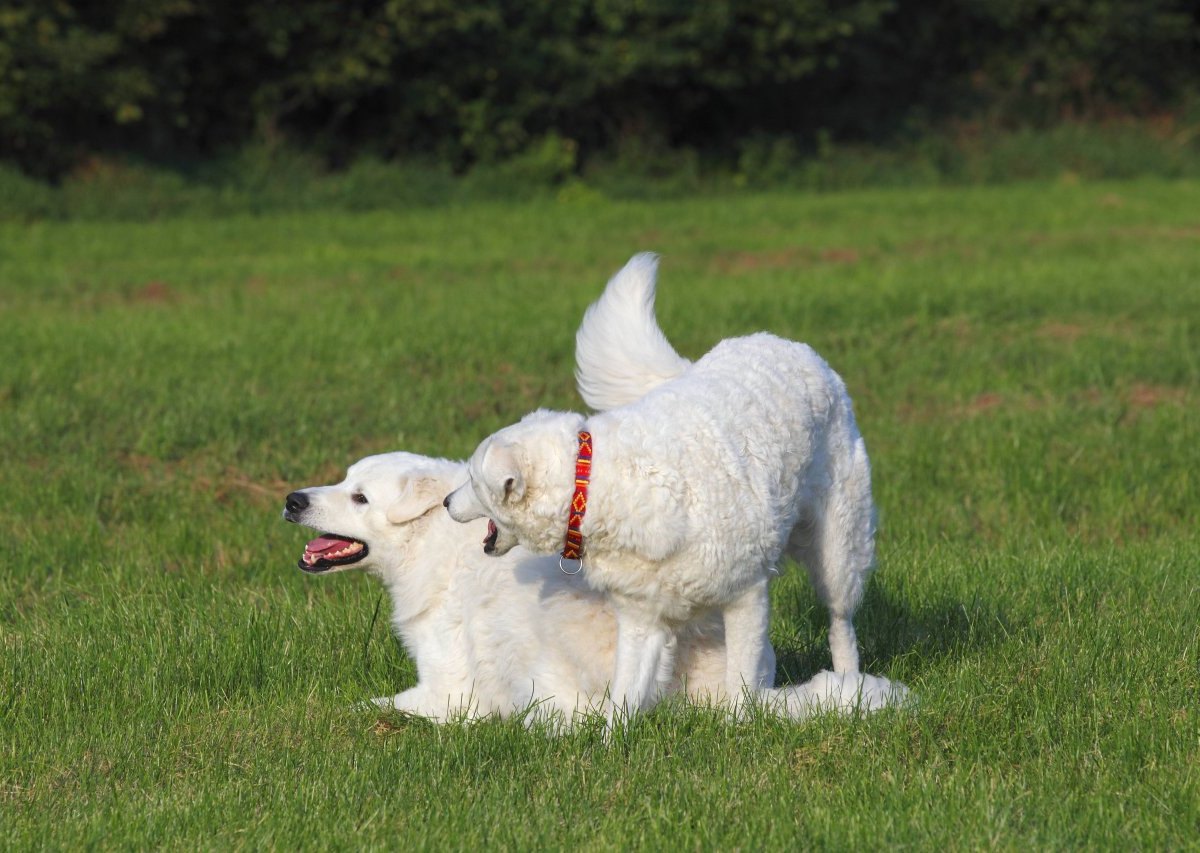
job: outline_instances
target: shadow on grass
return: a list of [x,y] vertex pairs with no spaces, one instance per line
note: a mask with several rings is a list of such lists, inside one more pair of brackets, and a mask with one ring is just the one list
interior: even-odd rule
[[[881,675],[903,674],[909,679],[942,659],[955,657],[997,645],[1012,633],[1012,625],[1006,615],[991,602],[976,598],[966,601],[943,597],[913,605],[886,588],[871,585],[855,620],[862,655],[861,666],[864,672]],[[777,686],[804,683],[820,670],[830,668],[827,613],[811,594],[801,594],[795,623],[801,628],[795,635],[778,639],[775,645],[777,660]]]

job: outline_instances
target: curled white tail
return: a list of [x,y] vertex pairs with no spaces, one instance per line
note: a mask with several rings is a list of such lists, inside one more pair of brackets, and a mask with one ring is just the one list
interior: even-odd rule
[[576,337],[576,381],[581,398],[594,410],[603,411],[630,403],[685,371],[690,363],[674,350],[657,324],[654,305],[658,256],[651,253],[642,253],[635,256],[609,281],[603,294],[586,312]]

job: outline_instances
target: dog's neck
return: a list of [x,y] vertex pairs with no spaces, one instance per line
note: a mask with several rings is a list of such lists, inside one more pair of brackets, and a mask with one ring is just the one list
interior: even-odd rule
[[445,592],[462,563],[460,555],[464,544],[461,526],[451,520],[443,508],[439,505],[410,523],[417,527],[402,552],[392,556],[387,569],[376,573],[386,586],[393,600],[392,622],[399,631],[415,624],[437,609],[446,598]]
[[481,551],[478,524],[468,527],[453,521],[440,505],[412,523],[422,526],[409,541],[409,547],[394,559],[388,571],[377,573],[388,589],[392,602],[391,623],[406,652],[416,665],[419,684],[437,684],[441,678],[461,665],[465,653],[461,646],[461,604],[452,589],[472,570],[467,551]]
[[[586,513],[580,526],[585,566],[591,558],[639,556],[656,560],[679,545],[680,530],[678,507],[663,499],[669,490],[661,489],[660,475],[650,473],[661,467],[656,459],[647,458],[645,434],[628,420],[616,421],[605,412],[588,419],[586,426],[592,437],[592,456]],[[561,549],[574,487],[575,451],[568,453],[570,467],[557,474],[561,483],[557,488],[559,522],[554,528],[558,541],[557,548]]]

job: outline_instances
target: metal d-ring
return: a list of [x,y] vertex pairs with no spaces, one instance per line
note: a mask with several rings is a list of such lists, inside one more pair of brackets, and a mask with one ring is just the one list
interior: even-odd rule
[[579,566],[574,572],[568,571],[563,564],[564,557],[560,556],[558,562],[558,566],[561,572],[566,575],[571,576],[577,575],[582,571],[583,565],[583,559],[579,557]]

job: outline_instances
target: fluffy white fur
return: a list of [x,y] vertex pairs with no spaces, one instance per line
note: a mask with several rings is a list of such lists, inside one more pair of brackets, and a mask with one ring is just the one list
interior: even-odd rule
[[722,614],[726,641],[725,689],[733,698],[768,686],[768,582],[785,552],[804,564],[831,617],[829,636],[835,672],[858,673],[859,657],[852,620],[874,561],[874,518],[868,458],[843,381],[809,346],[762,333],[723,341],[693,365],[673,351],[654,318],[655,255],[637,255],[610,281],[600,301],[589,310],[577,337],[578,385],[588,404],[607,410],[594,415],[539,411],[485,439],[469,460],[470,481],[446,498],[453,518],[466,523],[486,516],[496,524],[486,550],[500,556],[518,544],[537,554],[554,554],[562,549],[580,429],[591,431],[594,445],[588,508],[582,530],[585,539],[583,573],[591,586],[612,596],[618,625],[610,715],[636,711],[654,703],[656,674],[669,669],[679,631],[714,612]]
[[[561,574],[554,558],[537,558],[518,548],[498,560],[484,555],[480,546],[487,523],[457,524],[441,508],[444,495],[467,480],[465,464],[399,452],[368,457],[351,466],[341,484],[305,488],[288,496],[284,518],[365,546],[351,560],[328,568],[299,561],[305,571],[324,574],[363,568],[386,584],[393,603],[392,625],[417,667],[418,684],[398,695],[374,700],[377,704],[437,720],[528,712],[530,720],[551,715],[570,723],[578,712],[601,707],[614,665],[616,625],[612,604],[578,578]],[[902,698],[904,687],[868,676],[847,681],[825,672],[806,685],[762,692],[758,700],[768,709],[797,719],[819,709],[872,710]],[[661,672],[655,688],[663,694],[686,690],[693,698],[714,699],[723,684],[726,666],[721,620],[710,618],[692,624],[679,634],[673,670]],[[773,679],[773,657],[759,676],[767,684]]]

